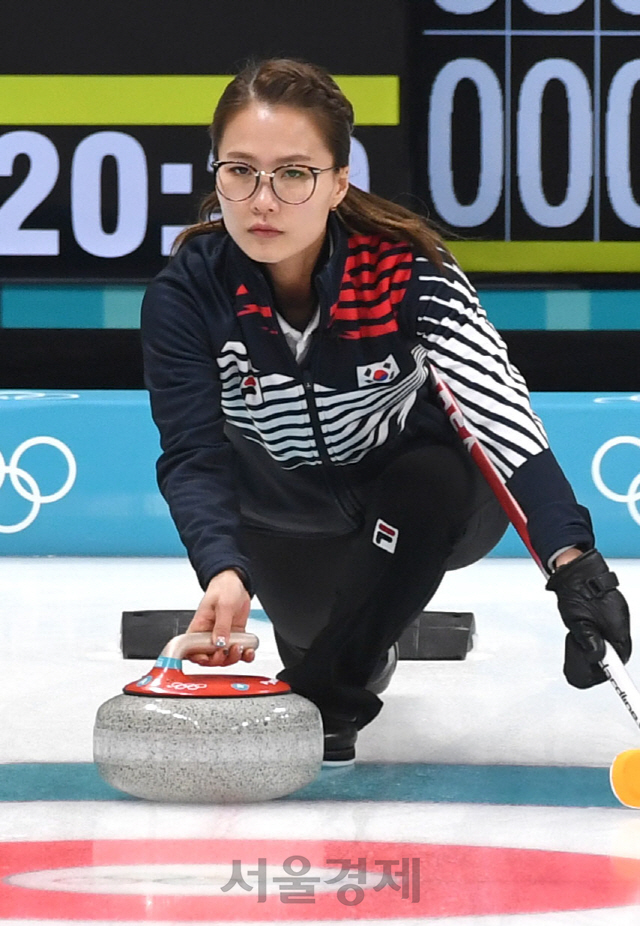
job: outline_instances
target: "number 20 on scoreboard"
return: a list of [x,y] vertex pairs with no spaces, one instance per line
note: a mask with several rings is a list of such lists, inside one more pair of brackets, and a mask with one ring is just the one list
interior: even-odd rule
[[450,228],[500,240],[552,240],[615,241],[636,240],[640,226],[640,168],[637,153],[640,142],[640,0],[423,0],[412,5],[413,55],[413,95],[412,131],[419,164],[416,173],[417,193],[428,203],[432,217]]

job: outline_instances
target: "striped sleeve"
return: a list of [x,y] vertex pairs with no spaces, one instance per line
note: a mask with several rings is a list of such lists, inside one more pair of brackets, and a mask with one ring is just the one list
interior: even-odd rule
[[445,276],[426,258],[416,257],[408,308],[412,315],[416,333],[426,344],[428,356],[456,397],[464,413],[468,425],[478,438],[505,480],[509,479],[525,462],[549,447],[543,424],[531,408],[529,394],[524,378],[509,359],[505,343],[488,319],[471,284],[457,265],[447,256]]

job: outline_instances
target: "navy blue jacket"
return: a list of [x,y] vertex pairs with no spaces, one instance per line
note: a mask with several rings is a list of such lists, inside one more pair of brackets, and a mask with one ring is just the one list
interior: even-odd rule
[[250,577],[251,566],[237,546],[240,523],[283,534],[329,536],[349,532],[360,524],[359,492],[386,461],[416,443],[457,441],[430,381],[429,364],[435,366],[458,400],[470,429],[478,437],[527,516],[532,543],[543,563],[564,546],[592,547],[594,542],[587,510],[579,506],[548,445],[543,426],[532,410],[524,379],[509,361],[504,343],[487,318],[469,281],[448,256],[443,272],[409,245],[370,235],[348,235],[334,216],[330,220],[331,255],[317,266],[313,281],[321,318],[306,359],[298,366],[279,326],[271,287],[259,264],[250,260],[226,234],[208,233],[192,238],[149,286],[143,303],[142,332],[146,381],[163,451],[157,466],[158,482],[203,589],[223,569],[237,567]]

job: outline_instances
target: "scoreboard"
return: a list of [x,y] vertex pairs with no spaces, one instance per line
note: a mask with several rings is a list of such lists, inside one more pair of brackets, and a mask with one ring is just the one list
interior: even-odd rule
[[640,0],[366,0],[274,0],[267,4],[241,0],[176,5],[175,0],[66,0],[65,4],[43,4],[38,0],[3,0],[0,75],[0,280],[146,281],[163,267],[177,231],[194,220],[199,203],[210,190],[208,123],[220,93],[241,62],[252,55],[288,54],[320,63],[334,74],[356,108],[354,162],[373,191],[409,205],[424,204],[431,218],[450,235],[452,248],[466,270],[494,274],[640,274]]
[[325,0],[319,5],[311,0],[229,0],[178,2],[171,0],[68,0],[44,3],[40,0],[2,0],[0,54],[0,280],[147,281],[165,265],[177,232],[196,220],[198,207],[212,187],[208,125],[224,87],[247,59],[286,55],[305,59],[327,68],[355,106],[356,125],[352,156],[358,184],[390,197],[409,188],[409,169],[400,111],[400,72],[404,62],[404,6],[402,0]]
[[[7,279],[62,278],[131,280],[148,278],[158,271],[170,253],[174,239],[185,225],[195,221],[199,203],[212,189],[210,141],[206,129],[216,102],[232,75],[0,75],[0,185],[0,277]],[[386,165],[378,130],[399,124],[399,81],[397,75],[338,75],[337,80],[353,103],[358,123],[355,135],[366,138],[367,147],[356,137],[352,146],[352,168],[360,175],[360,186],[368,185],[370,165],[377,172]]]
[[452,248],[468,270],[496,272],[640,272],[640,157],[640,0],[411,0],[411,55],[410,108],[415,191],[437,223],[452,233]]

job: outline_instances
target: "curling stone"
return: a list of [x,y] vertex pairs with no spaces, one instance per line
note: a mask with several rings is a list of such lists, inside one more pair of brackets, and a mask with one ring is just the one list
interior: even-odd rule
[[[225,674],[183,674],[181,661],[190,653],[216,651],[209,633],[186,633],[173,638],[165,647],[150,672],[138,681],[126,685],[122,693],[106,702],[98,709],[94,730],[94,760],[104,781],[131,796],[157,801],[208,803],[257,802],[285,796],[310,783],[320,771],[323,753],[323,730],[320,712],[310,701],[292,692],[288,685],[274,678]],[[256,648],[259,640],[253,634],[232,634],[230,642]]]

